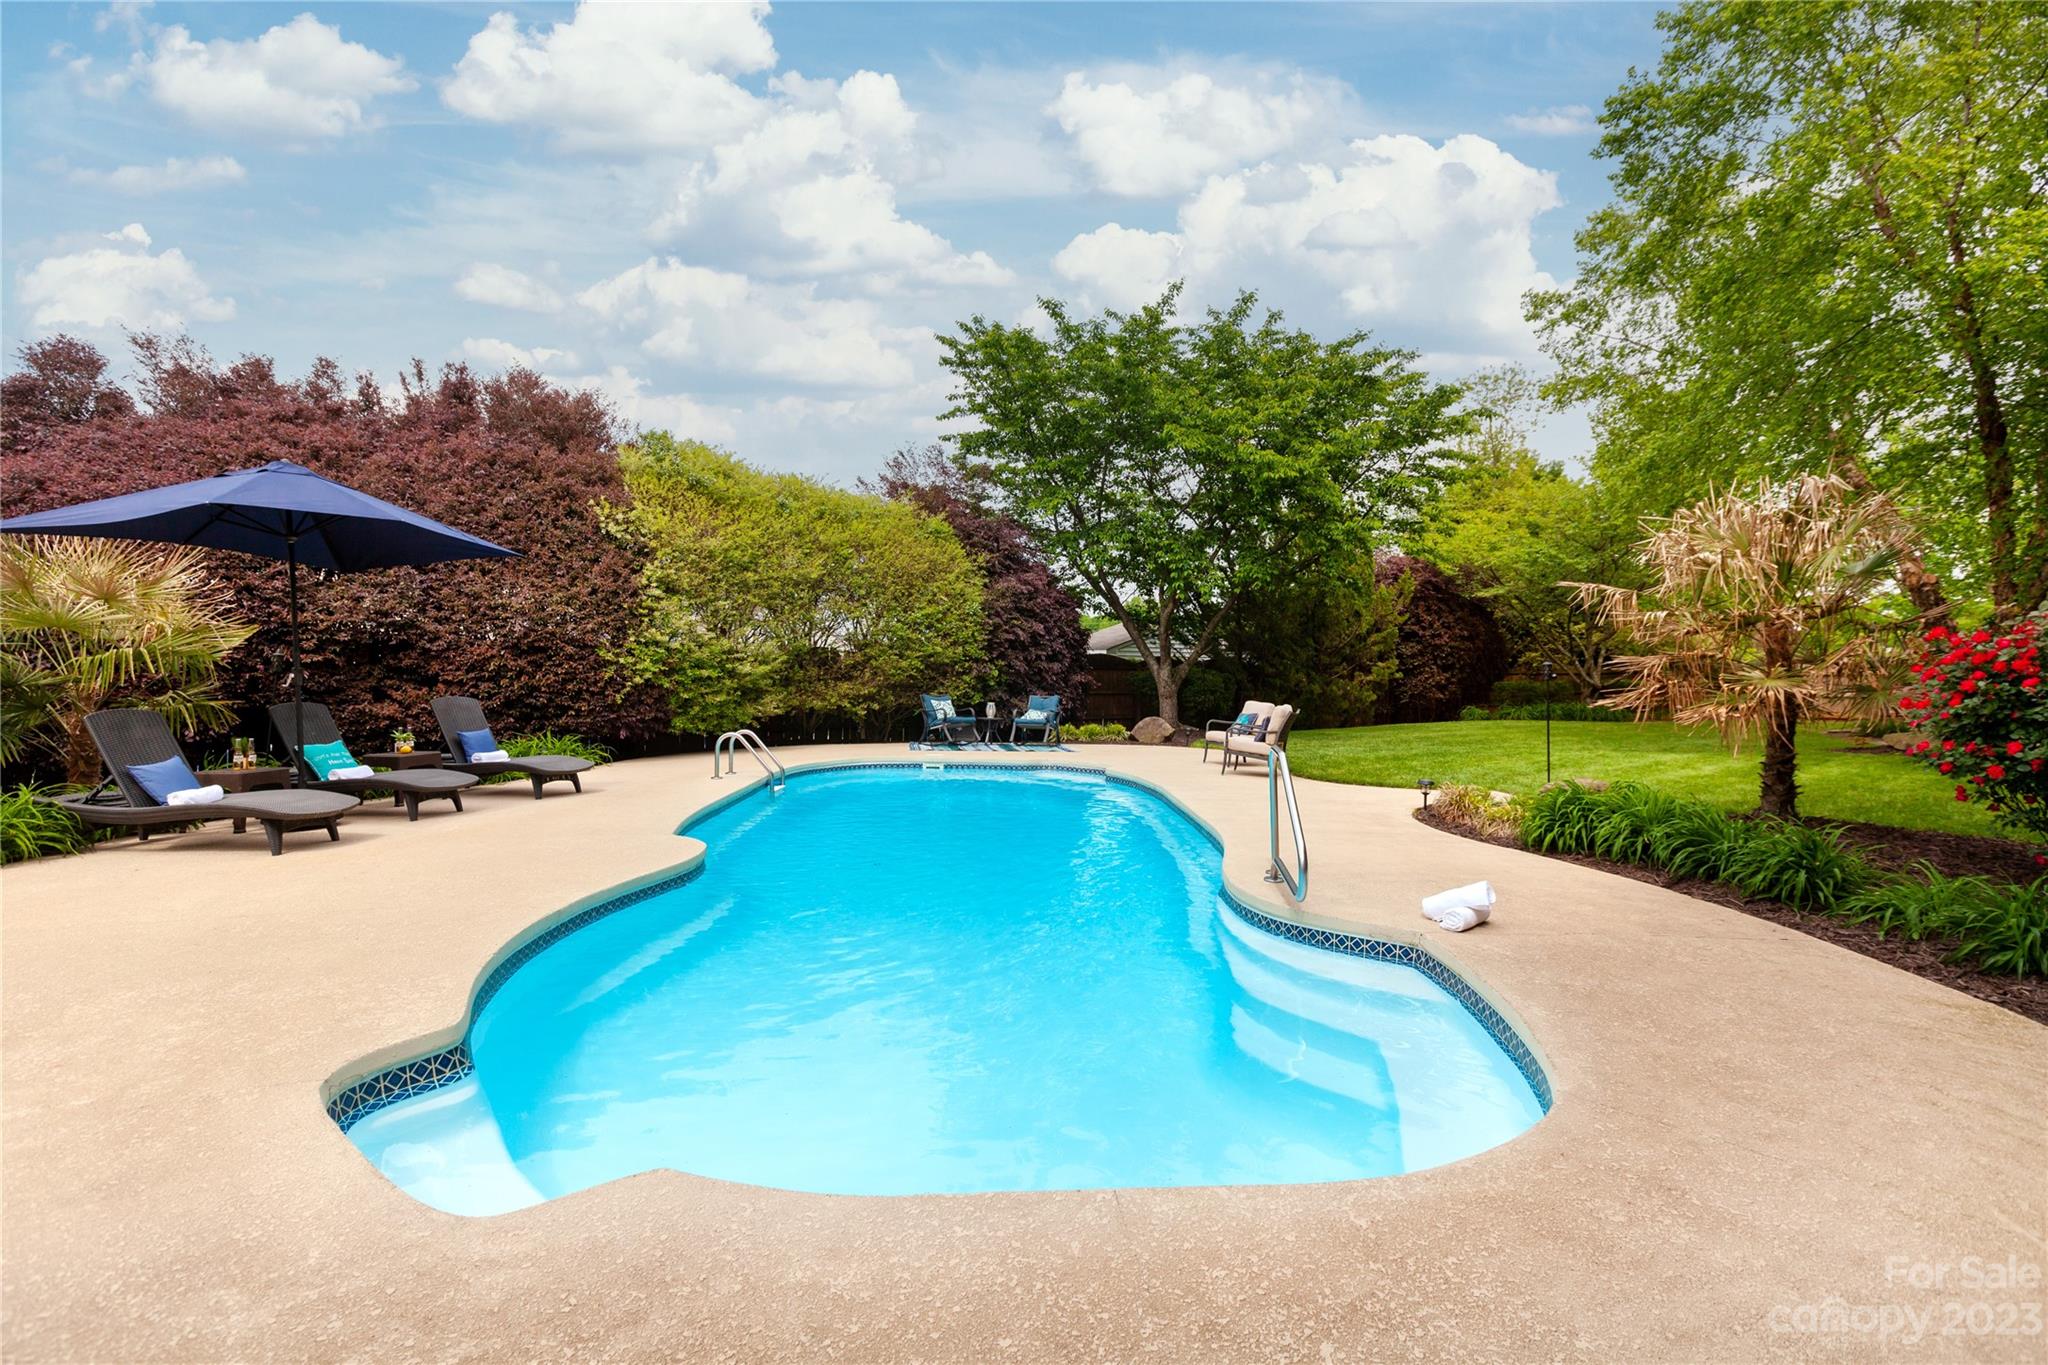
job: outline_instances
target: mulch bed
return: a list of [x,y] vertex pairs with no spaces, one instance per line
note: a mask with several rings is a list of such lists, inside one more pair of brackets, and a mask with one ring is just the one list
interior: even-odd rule
[[[1775,901],[1751,899],[1720,883],[1676,876],[1654,869],[1583,855],[1537,853],[1542,856],[1619,875],[1733,909],[1793,929],[1944,985],[2048,1025],[2048,979],[1994,975],[1942,960],[1948,949],[1940,943],[1879,936],[1873,927],[1820,913],[1798,910]],[[2011,869],[2009,880],[2024,881],[2039,873],[2030,847],[1988,837],[1928,833],[1872,825],[1844,824],[1844,838],[1878,866],[1903,868],[1924,857],[1945,873],[1994,875],[1990,864]],[[1488,837],[1442,820],[1436,810],[1415,810],[1414,817],[1435,829],[1531,853],[1511,835]],[[2001,848],[2013,854],[2001,861],[1996,852]]]
[[1991,836],[1953,834],[1809,817],[1801,822],[1813,827],[1833,827],[1839,829],[1843,840],[1876,867],[1890,871],[1910,871],[1919,860],[1929,862],[1940,872],[1948,876],[1979,875],[1994,880],[2025,884],[2048,873],[2048,869],[2036,860],[2048,854],[2048,847]]

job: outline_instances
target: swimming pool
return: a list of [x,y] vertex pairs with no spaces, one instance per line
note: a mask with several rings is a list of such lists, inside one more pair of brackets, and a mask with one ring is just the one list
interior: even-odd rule
[[1542,1116],[1531,1082],[1465,1004],[1414,966],[1338,954],[1263,932],[1226,901],[1215,842],[1174,805],[1145,788],[1085,772],[906,765],[799,771],[778,794],[763,787],[685,826],[709,847],[701,875],[577,927],[495,982],[472,1022],[460,1077],[353,1117],[347,1136],[386,1176],[424,1202],[459,1213],[495,1214],[654,1167],[801,1191],[889,1194],[1326,1181],[1400,1173],[1460,1159],[1509,1140]]

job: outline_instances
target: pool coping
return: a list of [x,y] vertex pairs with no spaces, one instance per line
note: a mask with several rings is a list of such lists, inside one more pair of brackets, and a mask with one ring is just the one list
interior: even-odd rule
[[[469,1042],[476,1019],[512,974],[548,948],[599,920],[694,881],[705,869],[709,846],[686,832],[770,784],[769,775],[748,777],[730,792],[690,813],[674,832],[693,847],[679,863],[602,888],[535,922],[492,954],[473,981],[461,1019],[455,1025],[361,1057],[327,1077],[318,1091],[328,1116],[344,1134],[358,1122],[394,1104],[457,1083],[475,1072]],[[1521,1023],[1497,997],[1420,942],[1370,936],[1254,905],[1219,864],[1219,888],[1224,905],[1252,927],[1292,942],[1340,954],[1412,967],[1452,996],[1508,1057],[1529,1086],[1544,1117],[1554,1108],[1554,1089],[1545,1062]],[[1000,761],[921,758],[896,761],[825,760],[788,766],[787,777],[840,770],[952,768],[995,772],[1044,771],[1073,773],[1139,789],[1169,804],[1223,855],[1226,841],[1209,822],[1154,782],[1099,767],[1026,758]]]

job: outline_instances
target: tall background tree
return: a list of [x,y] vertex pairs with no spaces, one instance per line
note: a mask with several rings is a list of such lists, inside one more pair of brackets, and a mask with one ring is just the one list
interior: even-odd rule
[[1460,461],[1446,490],[1425,509],[1417,554],[1448,572],[1492,610],[1511,660],[1531,669],[1548,660],[1584,701],[1593,699],[1610,682],[1610,663],[1618,644],[1614,623],[1580,607],[1566,580],[1636,586],[1641,570],[1631,550],[1635,522],[1590,480],[1568,474],[1561,464],[1539,460],[1530,448],[1532,418],[1540,403],[1534,379],[1518,366],[1480,372],[1466,387],[1476,421],[1454,446]]
[[1634,76],[1605,106],[1600,154],[1613,162],[1614,199],[1579,233],[1580,271],[1569,288],[1530,296],[1529,307],[1560,370],[1553,396],[1595,404],[1596,475],[1634,511],[1660,514],[1740,478],[1835,470],[1853,486],[1889,491],[1922,529],[1926,543],[1904,546],[1895,572],[1917,611],[1938,622],[1955,606],[2019,612],[2048,597],[2048,270],[2048,172],[2048,6],[1975,0],[1951,4],[1903,0],[1767,5],[1688,3],[1658,19],[1667,43],[1656,71]]
[[983,655],[991,671],[994,692],[1020,706],[1032,692],[1060,695],[1065,715],[1082,716],[1092,680],[1079,602],[1030,542],[1024,527],[990,507],[987,481],[959,463],[941,444],[905,447],[892,455],[871,485],[880,495],[908,504],[947,523],[982,575]]
[[1048,334],[975,317],[940,342],[956,384],[951,418],[972,420],[955,438],[964,458],[985,469],[1005,511],[1130,634],[1155,682],[1160,716],[1180,721],[1179,690],[1194,662],[1207,653],[1230,611],[1249,594],[1298,587],[1303,576],[1345,567],[1378,536],[1409,521],[1436,474],[1435,457],[1459,394],[1410,368],[1411,354],[1372,346],[1363,333],[1324,343],[1269,312],[1256,321],[1253,294],[1188,324],[1177,320],[1178,284],[1141,310],[1083,318],[1055,299],[1042,300]]

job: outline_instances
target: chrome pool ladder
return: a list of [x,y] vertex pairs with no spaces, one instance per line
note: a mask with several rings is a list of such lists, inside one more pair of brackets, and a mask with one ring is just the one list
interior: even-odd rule
[[[787,770],[755,731],[743,728],[726,732],[719,736],[714,746],[714,781],[733,771],[737,750],[744,748],[753,755],[767,775],[772,790],[780,791],[786,782]],[[724,761],[723,772],[720,766],[721,754]]]
[[[1308,851],[1299,813],[1295,790],[1285,750],[1270,748],[1268,753],[1269,805],[1269,867],[1264,875],[1264,881],[1285,885],[1297,903],[1306,899],[1308,884]],[[1291,873],[1281,859],[1279,836],[1280,822],[1280,797],[1284,793],[1295,854],[1296,871]]]

